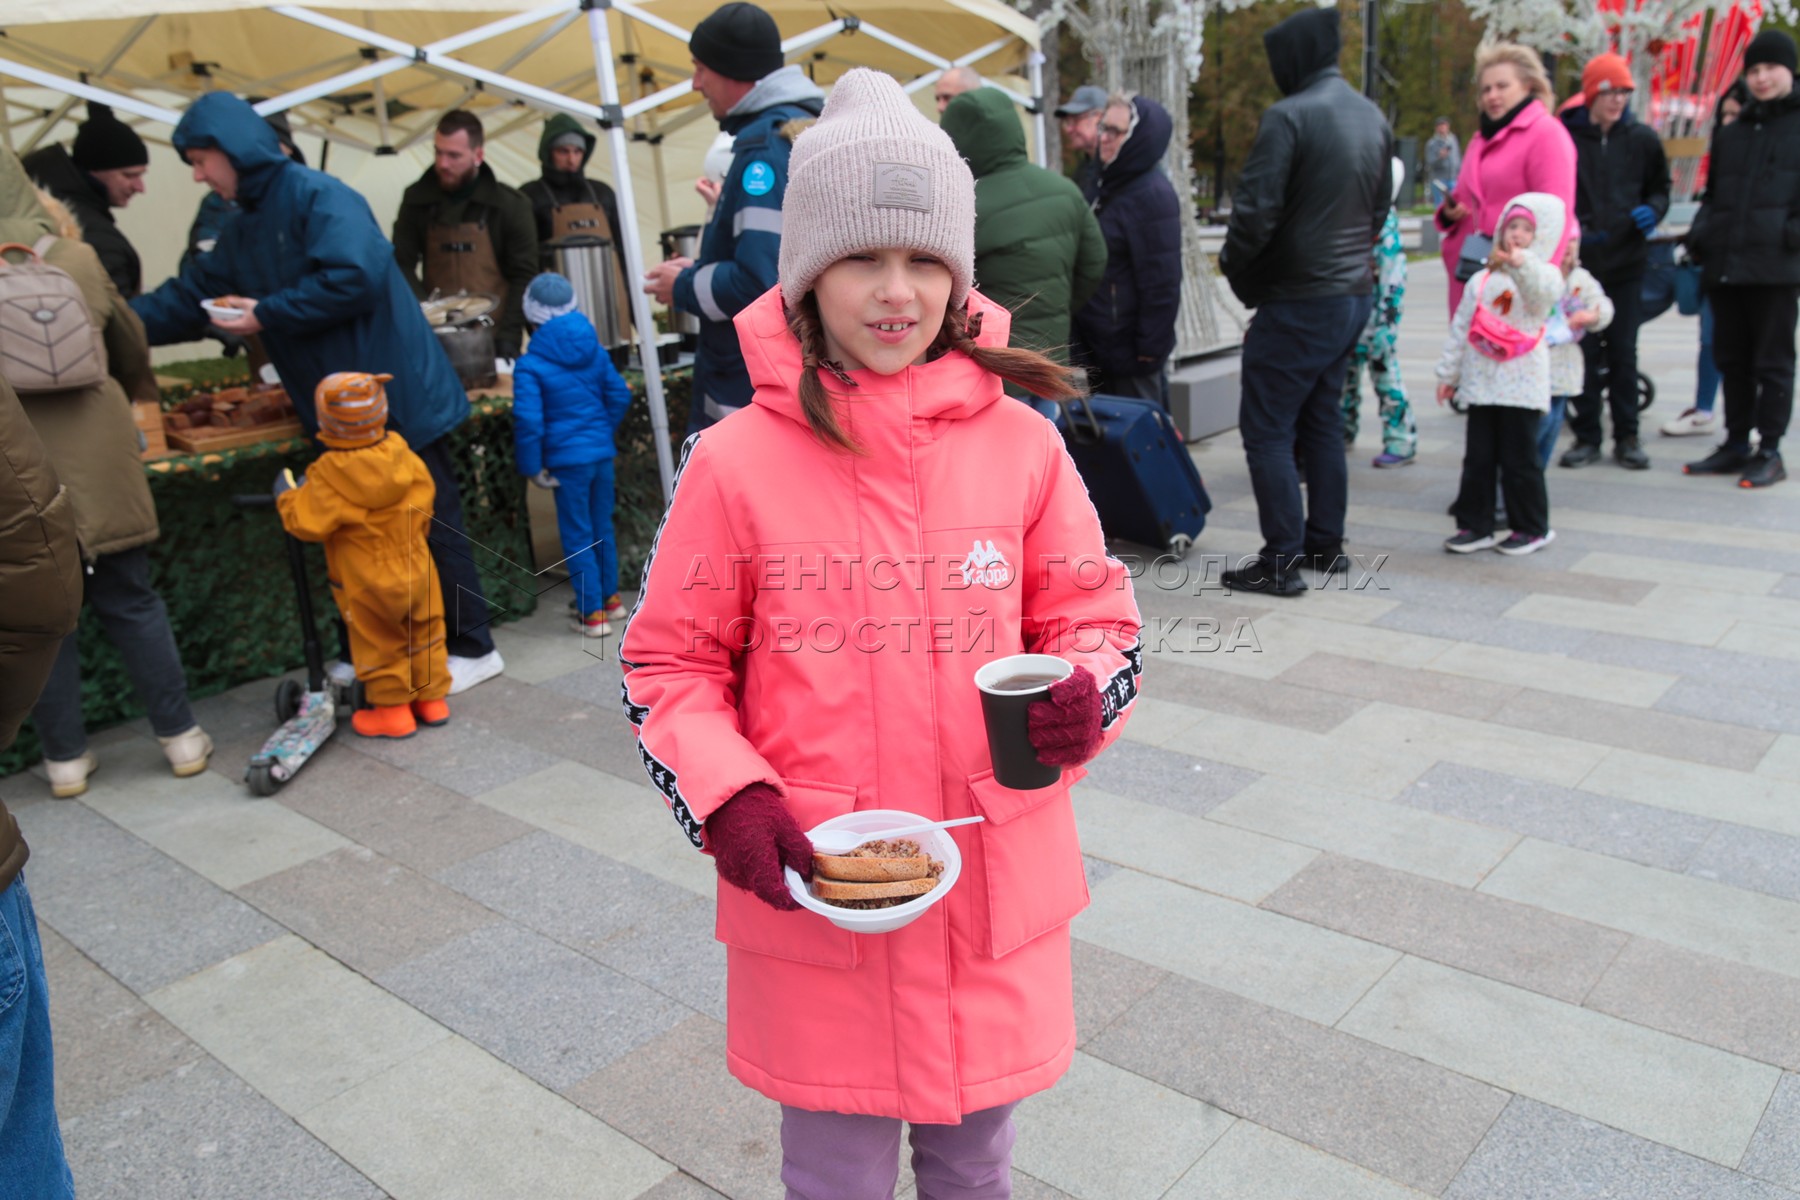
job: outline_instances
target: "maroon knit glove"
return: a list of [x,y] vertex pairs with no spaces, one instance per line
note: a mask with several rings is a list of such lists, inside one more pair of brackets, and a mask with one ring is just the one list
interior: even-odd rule
[[800,830],[778,792],[770,785],[759,783],[746,786],[713,813],[704,823],[705,837],[721,880],[750,892],[777,910],[789,911],[799,909],[784,880],[783,866],[791,866],[804,878],[811,878],[813,847],[804,832]]
[[1048,766],[1073,767],[1088,761],[1098,750],[1101,740],[1102,705],[1095,679],[1085,668],[1076,667],[1071,676],[1050,686],[1047,700],[1035,702],[1028,707],[1028,734],[1040,762]]

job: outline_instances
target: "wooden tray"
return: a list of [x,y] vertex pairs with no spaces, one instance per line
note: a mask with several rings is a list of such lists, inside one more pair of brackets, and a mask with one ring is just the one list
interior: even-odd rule
[[139,457],[146,461],[164,457],[170,453],[160,407],[157,403],[148,401],[135,401],[132,405],[134,423],[144,437],[146,445]]
[[185,430],[168,429],[165,434],[170,447],[184,453],[203,453],[235,448],[259,443],[277,441],[302,436],[303,429],[297,418],[285,421],[255,426],[236,428],[203,427]]

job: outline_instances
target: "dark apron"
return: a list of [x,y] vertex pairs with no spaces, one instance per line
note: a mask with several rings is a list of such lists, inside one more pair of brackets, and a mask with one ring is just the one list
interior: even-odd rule
[[614,248],[615,284],[620,307],[620,331],[627,339],[633,336],[632,312],[619,250],[623,246],[604,208],[594,201],[593,189],[583,180],[591,202],[553,205],[551,209],[551,239],[555,240],[570,236],[604,237],[610,240]]
[[435,290],[446,295],[462,292],[491,295],[498,298],[497,313],[504,308],[509,289],[499,265],[489,230],[485,221],[448,225],[436,224],[427,226],[423,281],[427,291]]

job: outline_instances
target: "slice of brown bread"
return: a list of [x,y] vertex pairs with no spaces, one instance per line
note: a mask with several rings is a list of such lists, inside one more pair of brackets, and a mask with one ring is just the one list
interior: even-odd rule
[[882,899],[922,895],[936,886],[939,881],[934,877],[882,882],[848,882],[819,877],[815,877],[812,883],[813,894],[819,899],[827,901]]
[[873,857],[856,855],[846,856],[814,854],[815,874],[835,880],[869,882],[909,880],[923,878],[930,873],[930,857],[923,855],[908,857]]

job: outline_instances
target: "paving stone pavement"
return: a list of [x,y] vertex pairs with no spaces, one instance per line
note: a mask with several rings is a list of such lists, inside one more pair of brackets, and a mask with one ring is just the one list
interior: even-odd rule
[[[1078,1055],[1068,1077],[1020,1108],[1014,1194],[1026,1200],[1562,1200],[1800,1200],[1800,483],[1756,493],[1678,473],[1706,444],[1654,435],[1692,391],[1695,322],[1670,314],[1644,329],[1642,362],[1659,384],[1646,472],[1550,469],[1555,545],[1526,560],[1442,553],[1461,455],[1461,418],[1430,403],[1445,289],[1433,264],[1416,264],[1400,346],[1422,433],[1417,465],[1379,472],[1372,402],[1352,456],[1350,530],[1360,570],[1290,602],[1220,592],[1218,568],[1260,543],[1237,435],[1194,449],[1217,506],[1190,566],[1139,579],[1141,607],[1154,626],[1141,700],[1123,739],[1076,790],[1094,904],[1074,923]],[[200,705],[223,749],[204,777],[173,781],[141,721],[94,738],[105,768],[83,800],[52,803],[30,776],[0,781],[34,848],[28,873],[44,928],[64,1132],[83,1200],[234,1198],[779,1198],[777,1111],[725,1073],[723,950],[712,938],[710,866],[687,847],[638,769],[610,652],[563,629],[562,595],[551,592],[536,615],[497,631],[512,671],[453,703],[453,725],[392,746],[340,735],[276,798],[253,800],[235,778],[269,724],[271,684],[250,684]]]

